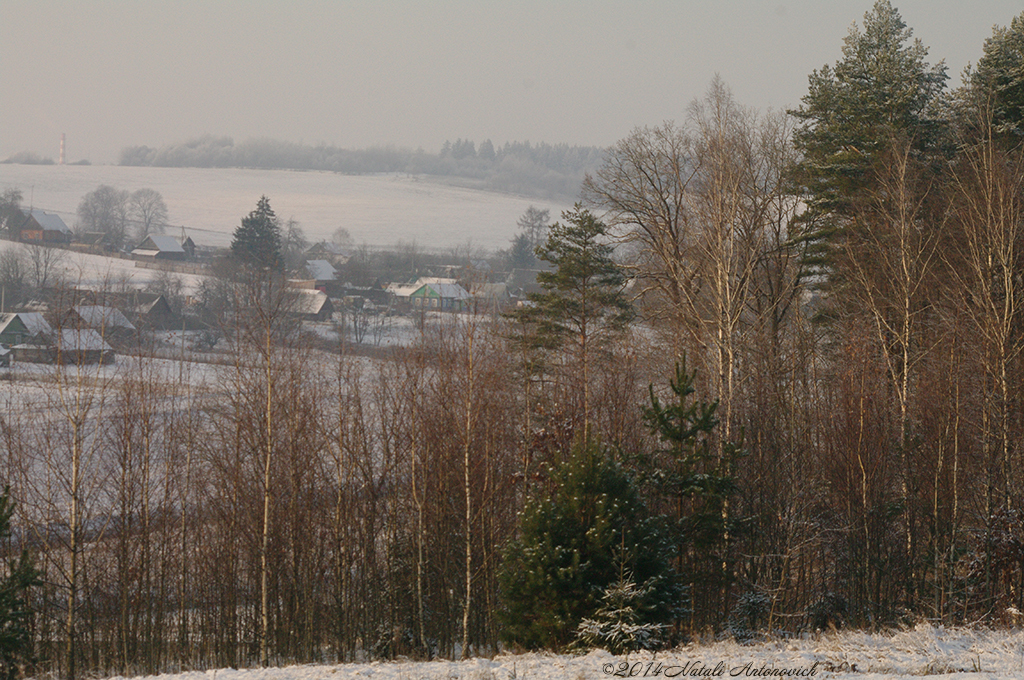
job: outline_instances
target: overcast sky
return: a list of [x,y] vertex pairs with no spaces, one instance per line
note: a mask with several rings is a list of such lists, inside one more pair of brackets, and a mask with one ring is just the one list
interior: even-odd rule
[[[0,0],[0,160],[22,150],[57,159],[61,132],[67,134],[67,161],[116,162],[121,148],[130,145],[162,146],[208,133],[242,139],[257,137],[358,148],[386,144],[437,151],[445,140],[529,141],[605,146],[625,136],[633,127],[683,119],[688,102],[703,93],[717,72],[741,103],[761,109],[795,107],[806,90],[808,73],[840,58],[842,40],[855,20],[859,25],[874,0],[435,0],[172,0]],[[977,60],[994,24],[1007,25],[1022,8],[1019,0],[894,0],[906,23],[929,49],[930,62],[945,60],[954,85],[964,67]]]

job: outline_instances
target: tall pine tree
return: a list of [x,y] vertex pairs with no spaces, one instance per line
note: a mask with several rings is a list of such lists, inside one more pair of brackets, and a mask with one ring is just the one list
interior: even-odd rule
[[1006,136],[1012,145],[1024,142],[1024,12],[1014,18],[1008,27],[995,27],[992,36],[985,41],[983,54],[970,78],[971,86],[983,88],[992,97],[993,125],[995,131]]
[[528,296],[532,306],[513,313],[521,321],[529,321],[537,327],[537,346],[559,347],[574,359],[581,394],[584,430],[589,430],[590,404],[590,374],[596,354],[612,335],[623,330],[633,318],[634,312],[624,292],[625,276],[613,258],[613,248],[608,242],[606,225],[577,203],[574,209],[563,213],[563,221],[551,225],[546,242],[536,250],[538,259],[553,265],[553,270],[539,273],[537,279],[544,291]]
[[917,153],[929,153],[939,142],[940,123],[933,109],[947,81],[946,66],[941,62],[933,67],[926,62],[927,48],[917,40],[888,0],[878,0],[871,11],[865,14],[862,31],[853,26],[842,47],[843,58],[832,67],[827,65],[810,75],[808,92],[801,107],[791,112],[801,123],[794,133],[794,143],[803,155],[798,176],[806,191],[808,203],[815,214],[829,213],[849,216],[866,190],[871,169],[894,136],[911,140]]

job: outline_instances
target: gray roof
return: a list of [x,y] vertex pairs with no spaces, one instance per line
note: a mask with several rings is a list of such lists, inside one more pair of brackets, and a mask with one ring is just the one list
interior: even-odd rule
[[75,306],[75,311],[87,326],[94,328],[107,329],[117,329],[136,330],[133,324],[118,310],[114,308],[96,305]]
[[181,243],[175,237],[164,235],[149,235],[138,247],[136,251],[156,250],[165,253],[184,253]]
[[92,350],[107,351],[112,351],[113,348],[107,343],[103,339],[98,332],[92,329],[62,329],[57,338],[58,348],[62,351],[88,351]]
[[12,317],[18,316],[27,329],[32,335],[43,334],[48,334],[52,332],[52,328],[41,313],[37,312],[21,312],[9,315]]
[[306,269],[315,280],[322,280],[327,281],[335,279],[337,271],[330,262],[323,260],[306,260]]
[[59,216],[45,213],[45,211],[33,209],[30,214],[43,229],[49,231],[58,231],[65,234],[69,234],[70,230]]

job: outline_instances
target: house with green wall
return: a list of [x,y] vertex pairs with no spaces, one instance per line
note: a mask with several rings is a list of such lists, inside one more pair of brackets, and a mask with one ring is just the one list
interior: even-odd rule
[[12,313],[0,314],[0,345],[8,347],[19,344],[38,342],[52,333],[52,329],[41,314],[37,312]]
[[461,311],[465,311],[468,307],[471,296],[462,286],[456,283],[439,283],[427,282],[416,289],[409,297],[413,310]]

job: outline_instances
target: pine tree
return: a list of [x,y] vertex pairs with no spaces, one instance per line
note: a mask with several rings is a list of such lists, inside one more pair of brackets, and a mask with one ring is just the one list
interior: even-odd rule
[[[22,551],[18,558],[8,557],[5,570],[6,575],[0,578],[0,679],[11,680],[19,675],[19,665],[32,661],[32,642],[28,627],[31,610],[27,597],[29,590],[41,583],[40,575],[26,551]],[[14,507],[10,497],[9,489],[5,488],[0,498],[0,543],[9,543],[11,536],[11,523]]]
[[1007,135],[1015,144],[1024,141],[1024,12],[1012,19],[1010,27],[995,27],[992,36],[984,42],[984,55],[979,59],[976,70],[971,75],[971,84],[989,91],[993,99],[993,126],[997,132]]
[[607,226],[578,203],[573,210],[563,212],[564,223],[557,222],[551,226],[545,243],[537,249],[537,258],[553,266],[553,270],[540,272],[537,279],[545,292],[530,295],[530,299],[543,313],[547,320],[547,330],[553,337],[574,337],[583,344],[607,331],[621,330],[633,317],[633,311],[623,291],[625,276],[613,258],[613,247],[606,241],[608,234]]
[[536,250],[537,258],[553,266],[553,270],[539,273],[536,279],[545,291],[529,295],[531,307],[512,313],[527,319],[536,325],[538,344],[565,350],[574,359],[582,399],[583,421],[586,438],[590,412],[590,371],[597,353],[613,335],[623,330],[634,317],[634,312],[624,292],[625,276],[613,258],[613,248],[607,241],[607,226],[577,203],[573,210],[563,212],[563,222],[551,225],[545,244]]
[[[674,551],[680,558],[677,570],[684,582],[703,585],[702,598],[706,606],[721,606],[725,614],[732,575],[729,540],[736,535],[738,522],[730,515],[729,502],[736,490],[735,477],[736,462],[742,454],[741,443],[725,441],[721,447],[711,446],[717,424],[718,401],[708,403],[693,399],[695,374],[686,372],[685,361],[676,367],[676,378],[670,382],[672,400],[664,404],[650,387],[651,405],[644,409],[644,420],[662,444],[662,448],[634,456],[633,461],[643,486],[659,499],[669,521],[670,535],[675,542]],[[699,593],[693,592],[694,601]]]
[[230,249],[233,257],[248,267],[259,269],[268,269],[275,272],[281,272],[284,265],[281,242],[281,230],[275,213],[270,205],[269,199],[264,195],[259,199],[256,209],[243,218],[239,227],[235,230]]
[[677,614],[682,595],[670,563],[674,552],[660,519],[650,515],[627,472],[594,442],[577,444],[571,458],[553,470],[550,494],[529,498],[521,520],[521,536],[508,546],[499,579],[504,607],[501,613],[504,640],[529,648],[562,648],[574,641],[581,620],[597,617],[602,605],[602,593],[619,581],[626,569],[643,587],[643,594],[635,604],[635,624],[668,624]]
[[944,88],[947,75],[943,62],[931,67],[926,61],[927,50],[919,39],[911,41],[912,32],[887,0],[878,0],[871,11],[865,14],[862,31],[853,27],[844,41],[843,57],[833,68],[827,65],[809,75],[809,91],[800,108],[790,112],[802,122],[794,134],[794,143],[804,156],[799,168],[799,178],[808,192],[808,202],[815,214],[827,213],[850,214],[867,186],[870,169],[893,137],[902,137],[912,141],[917,152],[926,153],[934,149],[939,141],[940,125],[933,112],[937,98]]

